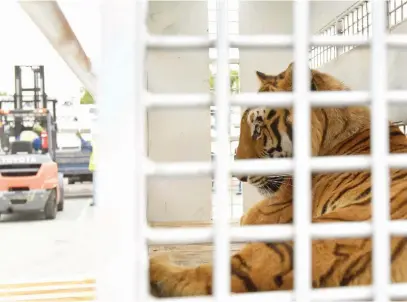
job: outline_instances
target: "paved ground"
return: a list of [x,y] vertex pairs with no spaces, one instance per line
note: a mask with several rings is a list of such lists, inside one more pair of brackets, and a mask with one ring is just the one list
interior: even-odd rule
[[[65,207],[63,212],[58,212],[56,220],[59,221],[67,221],[74,222],[83,219],[88,209],[91,198],[81,198],[77,199],[65,199]],[[11,224],[16,226],[20,226],[24,224],[24,227],[30,227],[37,224],[43,224],[52,225],[53,221],[47,221],[43,219],[43,213],[21,213],[19,214],[2,214],[1,217],[0,231],[3,226],[7,224]]]
[[[65,208],[63,212],[58,212],[57,220],[45,220],[41,214],[18,214],[2,215],[0,223],[0,237],[2,242],[0,252],[0,301],[29,301],[33,298],[41,297],[51,299],[37,301],[66,301],[57,299],[55,293],[67,297],[71,301],[90,301],[94,294],[94,278],[99,258],[96,253],[98,236],[94,236],[94,230],[92,223],[95,208],[89,206],[90,198],[65,199]],[[81,190],[84,185],[75,185],[68,189],[73,192]],[[86,300],[78,300],[83,296]],[[19,285],[9,285],[14,282]],[[54,283],[61,279],[61,283]],[[54,281],[44,283],[42,281]]]
[[73,185],[68,185],[66,178],[65,180],[65,195],[86,195],[88,196],[92,194],[92,183],[87,182],[83,183],[76,183]]
[[[115,226],[120,220],[109,212],[97,214],[99,207],[90,207],[91,198],[71,198],[65,200],[65,208],[63,212],[59,212],[56,220],[44,220],[42,214],[18,214],[2,215],[0,222],[0,237],[1,241],[0,256],[0,301],[45,301],[93,301],[95,296],[95,278],[100,268],[106,266],[107,261],[115,249],[120,249],[115,242],[119,235]],[[210,261],[212,254],[212,247],[208,245],[198,245],[194,246],[150,246],[150,254],[172,249],[174,261],[185,264],[196,264]],[[90,195],[92,187],[89,183],[65,186],[66,194]]]

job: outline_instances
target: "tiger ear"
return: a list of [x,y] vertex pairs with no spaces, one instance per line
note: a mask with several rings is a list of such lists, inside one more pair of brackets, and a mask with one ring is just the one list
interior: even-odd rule
[[316,83],[316,82],[312,76],[311,83],[311,85],[310,90],[313,91],[317,91],[318,89]]
[[[291,83],[293,83],[293,76],[294,66],[294,62],[290,63],[285,72],[285,77],[291,80]],[[318,90],[317,85],[315,79],[315,70],[311,69],[310,70],[311,83],[310,90],[312,91],[316,91]]]
[[320,90],[318,88],[319,84],[318,83],[320,82],[321,74],[319,71],[312,69],[311,70],[311,91],[316,91]]
[[249,111],[247,118],[248,126],[249,124],[251,136],[253,140],[257,140],[261,138],[262,136],[262,130],[265,124],[265,118],[266,110],[261,108],[257,108]]
[[291,62],[286,69],[284,73],[284,77],[288,79],[291,79],[292,82],[293,72],[294,66],[294,62]]
[[262,84],[266,81],[267,77],[267,75],[259,71],[256,71],[256,73],[257,77],[261,84]]

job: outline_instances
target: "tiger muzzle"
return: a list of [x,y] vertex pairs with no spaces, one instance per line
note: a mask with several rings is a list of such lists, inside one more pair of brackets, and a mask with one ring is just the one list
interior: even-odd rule
[[236,176],[237,179],[242,182],[247,182],[248,181],[248,177],[246,176]]

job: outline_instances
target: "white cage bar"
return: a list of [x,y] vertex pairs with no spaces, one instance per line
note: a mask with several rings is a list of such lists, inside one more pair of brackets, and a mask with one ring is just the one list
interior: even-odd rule
[[[97,301],[147,301],[149,296],[148,292],[147,247],[144,234],[146,223],[146,179],[145,170],[146,146],[145,117],[146,113],[143,101],[144,89],[145,36],[146,30],[147,0],[103,0],[102,5],[102,69],[99,85],[100,96],[98,100],[99,108],[98,129],[102,135],[96,138],[97,149],[96,158],[98,168],[96,180],[97,201],[101,228],[114,230],[114,238],[107,237],[105,245],[115,245],[115,255],[97,279]],[[114,137],[119,141],[126,141],[126,148],[117,148],[108,142],[108,137]],[[112,220],[109,213],[115,213],[119,219]],[[126,131],[116,131],[116,129],[126,129]],[[122,190],[113,188],[127,188]]]
[[387,85],[387,80],[382,80],[383,75],[387,75],[387,47],[384,40],[386,33],[386,1],[376,0],[372,2],[372,34],[373,36],[371,48],[371,82],[370,87],[372,94],[371,117],[371,134],[372,178],[372,222],[373,226],[372,247],[372,277],[374,298],[378,301],[388,301],[388,285],[390,285],[390,236],[388,230],[388,224],[390,220],[389,193],[389,180],[390,176],[387,161],[387,156],[389,153],[389,138],[387,106],[387,102],[385,98],[385,93]]
[[228,28],[228,18],[227,1],[221,0],[217,0],[217,24],[218,28],[217,41],[217,73],[215,87],[215,104],[217,108],[215,117],[217,134],[216,142],[218,151],[215,160],[215,200],[216,206],[214,216],[214,231],[216,235],[214,239],[214,255],[213,295],[216,301],[222,302],[228,299],[230,291],[230,267],[229,224],[227,215],[224,214],[228,212],[228,202],[230,199],[230,193],[227,185],[230,175],[229,134],[230,94],[229,85],[229,65],[228,61],[229,51]]
[[[211,38],[187,36],[151,36],[147,34],[147,47],[151,49],[203,49],[216,47],[216,40]],[[229,46],[235,48],[257,48],[291,48],[293,45],[293,40],[291,35],[241,35],[229,38]],[[336,45],[334,46],[344,45],[369,46],[371,39],[361,36],[323,36],[315,35],[310,38],[310,46],[317,46]],[[395,47],[405,47],[407,44],[407,34],[393,34],[384,38],[388,46]]]
[[293,90],[294,96],[293,117],[294,121],[293,126],[293,162],[294,166],[293,181],[293,198],[294,208],[293,212],[294,232],[294,279],[293,283],[294,289],[294,297],[296,301],[311,301],[312,274],[311,257],[311,238],[310,234],[311,216],[311,165],[310,161],[311,153],[311,127],[310,123],[311,109],[308,99],[310,78],[308,63],[309,39],[309,29],[310,5],[309,1],[296,1],[293,5],[294,34],[295,40],[294,47]]
[[[388,247],[389,235],[407,235],[407,221],[389,222],[387,216],[388,204],[379,201],[388,198],[388,180],[385,176],[389,167],[407,168],[407,155],[388,155],[386,123],[387,119],[386,103],[407,103],[407,92],[387,91],[384,81],[380,81],[386,69],[386,47],[407,47],[407,35],[386,36],[384,31],[385,21],[384,1],[373,0],[373,36],[370,40],[363,37],[350,37],[308,36],[309,1],[296,1],[294,6],[295,18],[295,37],[283,35],[227,37],[227,3],[223,0],[218,0],[219,7],[217,40],[195,37],[152,36],[147,34],[145,23],[147,0],[124,0],[116,1],[104,0],[103,36],[104,42],[103,76],[100,82],[100,122],[101,133],[110,135],[109,123],[127,124],[126,140],[136,149],[127,148],[119,149],[109,147],[106,140],[99,140],[101,153],[97,159],[100,169],[97,183],[101,203],[107,205],[113,196],[110,188],[124,185],[120,179],[108,179],[107,170],[126,176],[125,184],[132,188],[136,183],[136,189],[119,196],[115,195],[116,207],[127,207],[120,219],[121,242],[120,247],[125,248],[107,279],[105,271],[101,276],[100,301],[146,301],[150,299],[148,291],[148,279],[147,242],[159,244],[215,243],[214,297],[219,301],[252,301],[258,299],[271,301],[310,300],[378,299],[382,301],[394,298],[407,296],[407,284],[389,285],[389,267],[389,252]],[[372,236],[374,240],[373,286],[311,290],[310,262],[305,262],[299,258],[299,253],[295,252],[295,287],[293,292],[274,292],[239,295],[229,295],[230,286],[229,241],[283,240],[296,239],[295,251],[301,249],[301,256],[310,260],[310,238],[355,237]],[[217,124],[219,152],[215,165],[208,163],[153,163],[146,158],[144,114],[147,107],[167,107],[208,106],[217,105]],[[215,173],[217,212],[214,229],[160,229],[147,227],[145,215],[146,200],[145,183],[146,176],[196,176],[207,175]],[[295,199],[294,226],[257,226],[229,228],[225,215],[220,215],[227,207],[228,196],[227,181],[230,174],[271,174],[283,172],[295,174]],[[294,105],[295,111],[294,135],[295,159],[261,160],[248,160],[230,163],[228,131],[229,109],[231,105],[252,105],[282,107]],[[145,48],[166,49],[182,48],[189,49],[218,47],[218,70],[215,100],[209,94],[181,95],[156,95],[145,92],[143,87],[144,61]],[[327,225],[313,225],[310,221],[310,173],[368,169],[373,168],[373,222],[335,223]],[[318,158],[310,158],[309,113],[311,106],[343,106],[372,105],[373,129],[372,156],[357,156]],[[243,94],[229,97],[228,82],[228,47],[249,48],[267,47],[288,48],[294,46],[295,52],[295,89],[293,93],[255,94]],[[315,93],[309,92],[307,63],[309,45],[329,45],[363,45],[372,47],[372,90],[368,92],[333,92]],[[213,297],[167,299],[164,301],[213,301]],[[112,165],[99,159],[117,157],[119,162],[127,158],[126,165]],[[129,157],[133,171],[127,168]],[[297,196],[303,197],[299,203]]]

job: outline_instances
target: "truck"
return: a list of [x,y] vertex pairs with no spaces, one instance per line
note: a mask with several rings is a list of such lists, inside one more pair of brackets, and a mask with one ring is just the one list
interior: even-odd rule
[[[49,100],[44,91],[44,66],[15,66],[15,92],[13,100],[0,100],[0,107],[0,162],[0,215],[6,213],[31,212],[43,212],[46,219],[55,219],[58,211],[64,211],[64,189],[63,174],[59,172],[56,160],[56,137],[57,125],[55,121],[56,100]],[[22,69],[32,71],[34,79],[34,88],[22,88]],[[53,103],[52,111],[48,109],[48,103]],[[34,138],[22,139],[23,136]],[[27,96],[26,92],[33,92]],[[38,144],[34,147],[35,140]]]
[[60,117],[58,136],[57,155],[57,164],[58,162],[60,172],[64,174],[64,177],[68,179],[68,184],[74,184],[77,182],[93,181],[91,171],[88,169],[90,157],[90,151],[86,150],[82,148],[80,139],[76,136],[76,132],[79,131],[85,140],[91,140],[92,122],[91,114],[89,114],[89,108],[82,108],[87,105],[80,105],[73,108],[74,114],[66,116],[63,118]]
[[[64,178],[68,178],[68,184],[74,184],[77,182],[93,182],[92,174],[93,175],[89,169],[90,152],[86,150],[82,150],[80,144],[76,144],[66,147],[62,146],[58,146],[56,154],[56,160],[58,167],[59,172],[63,174]],[[69,136],[75,136],[75,132],[71,132]]]

